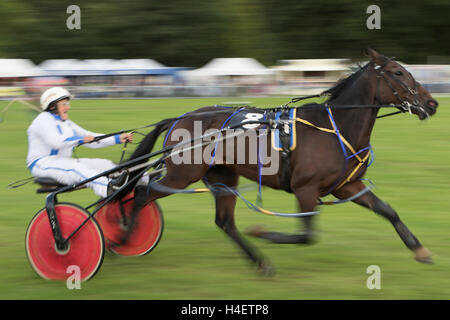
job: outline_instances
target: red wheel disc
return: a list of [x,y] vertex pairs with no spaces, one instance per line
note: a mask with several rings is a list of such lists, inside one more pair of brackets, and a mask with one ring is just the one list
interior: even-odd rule
[[[46,209],[44,208],[36,214],[30,223],[26,235],[26,249],[28,258],[33,268],[42,278],[50,280],[65,280],[72,275],[67,272],[67,268],[72,265],[80,267],[80,280],[83,281],[92,277],[100,267],[104,256],[104,242],[101,230],[95,221],[91,218],[69,241],[69,246],[67,250],[61,251],[57,250],[48,217]],[[88,216],[88,213],[83,209],[75,205],[66,203],[55,204],[55,210],[62,234],[64,238],[69,236],[75,229],[79,227]]]
[[[111,246],[107,244],[114,253],[125,256],[137,256],[144,255],[151,251],[157,244],[161,236],[163,228],[163,221],[161,212],[156,202],[151,202],[142,209],[139,214],[136,221],[133,232],[128,240],[125,244],[118,246]],[[96,218],[100,225],[106,240],[117,244],[120,243],[126,231],[126,226],[124,222],[123,215],[125,215],[127,221],[130,217],[134,199],[131,193],[121,200],[122,201],[123,213],[121,213],[120,202],[113,202],[102,207],[96,214]]]

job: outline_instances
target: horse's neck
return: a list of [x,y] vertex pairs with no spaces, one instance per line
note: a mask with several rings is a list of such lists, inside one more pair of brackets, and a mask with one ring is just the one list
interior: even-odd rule
[[[343,109],[332,109],[337,127],[341,133],[352,145],[357,150],[369,146],[371,133],[374,126],[379,108],[363,108],[347,109]],[[367,77],[363,76],[336,98],[328,102],[329,106],[346,105],[372,105],[376,102],[374,101],[375,93],[375,86],[371,85]]]

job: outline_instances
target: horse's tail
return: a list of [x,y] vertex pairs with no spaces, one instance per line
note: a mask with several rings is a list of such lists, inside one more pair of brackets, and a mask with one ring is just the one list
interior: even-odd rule
[[[166,130],[167,130],[168,126],[173,120],[174,119],[166,119],[161,121],[156,125],[154,130],[153,130],[149,133],[147,135],[140,143],[129,159],[130,160],[134,159],[149,153],[151,152],[157,139],[160,135],[160,134]],[[147,161],[147,159],[146,159],[141,162],[143,162]]]
[[[169,125],[174,119],[166,119],[161,121],[156,125],[155,129],[148,133],[146,137],[141,141],[139,145],[128,160],[132,160],[144,155],[149,154],[152,150],[157,140],[161,133],[168,129]],[[120,199],[132,191],[135,186],[137,182],[137,180],[126,187],[117,195],[117,199]],[[130,173],[129,179],[131,179],[143,171],[146,168]],[[145,163],[149,159],[144,159],[136,163],[135,165],[142,164],[140,163]]]

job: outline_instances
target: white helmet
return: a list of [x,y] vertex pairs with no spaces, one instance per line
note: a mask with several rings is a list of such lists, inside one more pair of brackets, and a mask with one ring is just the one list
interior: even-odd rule
[[71,99],[72,97],[68,90],[62,87],[53,87],[48,89],[42,94],[40,99],[41,107],[43,111],[46,111],[47,109],[51,103],[59,101],[66,98]]

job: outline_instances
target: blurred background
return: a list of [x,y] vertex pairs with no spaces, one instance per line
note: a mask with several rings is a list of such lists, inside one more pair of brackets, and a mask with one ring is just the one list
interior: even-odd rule
[[[0,196],[0,298],[5,299],[450,299],[450,225],[448,196],[450,192],[450,142],[449,138],[450,94],[450,0],[409,1],[321,0],[210,0],[206,1],[156,0],[78,0],[0,0]],[[18,189],[7,189],[8,183],[31,176],[25,164],[27,149],[27,128],[37,113],[29,110],[37,104],[40,93],[50,86],[64,85],[75,95],[70,116],[76,123],[96,132],[110,132],[142,126],[213,104],[246,104],[262,107],[275,107],[285,103],[293,96],[320,92],[367,60],[364,51],[369,46],[390,57],[396,57],[439,101],[438,113],[429,121],[420,121],[406,114],[378,120],[371,139],[377,159],[366,174],[376,185],[375,193],[399,212],[401,218],[433,254],[436,265],[417,264],[387,221],[352,203],[322,208],[316,223],[320,241],[312,246],[278,245],[247,237],[277,266],[277,275],[271,279],[261,278],[214,223],[214,201],[211,195],[175,195],[158,201],[164,213],[164,234],[156,249],[144,257],[121,258],[110,254],[106,255],[100,272],[78,290],[68,290],[64,283],[43,281],[31,268],[24,247],[26,229],[33,216],[45,204],[45,194],[36,194],[37,185],[30,183]],[[297,221],[256,214],[239,201],[235,216],[240,231],[255,224],[262,224],[274,231],[294,233],[301,227]],[[297,205],[293,196],[282,191],[263,189],[264,207],[273,211],[296,212]],[[106,158],[118,162],[123,148],[118,145],[102,149],[77,148],[77,157]],[[85,206],[97,200],[89,189],[62,195],[62,200]],[[369,290],[366,286],[368,265],[379,265],[382,273],[381,290]],[[367,7],[377,5],[381,11],[380,29],[367,29]],[[80,7],[80,29],[69,30],[66,23],[73,13],[66,13],[70,4]],[[256,189],[245,194],[250,201],[257,197]]]
[[[242,96],[270,96],[307,94],[320,92],[354,68],[356,62],[364,62],[364,49],[369,46],[402,62],[427,89],[435,93],[450,93],[450,55],[448,25],[450,2],[441,0],[415,2],[342,0],[332,1],[263,0],[157,1],[138,0],[132,1],[79,1],[75,4],[80,8],[80,29],[69,30],[66,24],[71,15],[67,9],[74,1],[26,0],[4,0],[0,4],[0,96],[4,99],[16,98],[35,99],[47,85],[64,85],[79,98]],[[366,23],[372,13],[365,12],[372,3],[380,8],[380,29],[369,30]]]

